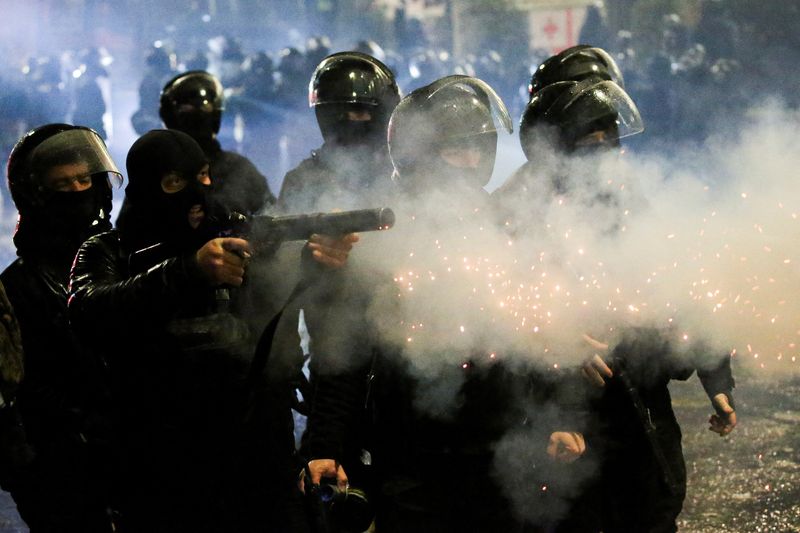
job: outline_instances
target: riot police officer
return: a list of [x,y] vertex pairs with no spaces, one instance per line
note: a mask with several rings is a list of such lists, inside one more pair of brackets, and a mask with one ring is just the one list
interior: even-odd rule
[[[583,365],[582,372],[588,382],[598,386],[591,403],[591,422],[587,437],[591,444],[587,457],[600,465],[598,473],[582,490],[569,517],[558,527],[559,531],[674,531],[686,492],[686,475],[680,442],[681,434],[673,413],[667,385],[671,379],[685,380],[696,371],[716,412],[711,418],[710,429],[722,435],[728,434],[736,424],[732,395],[733,383],[729,358],[710,353],[701,346],[679,357],[669,333],[652,329],[629,329],[614,348],[588,336],[583,337],[597,353]],[[543,222],[547,207],[557,197],[579,202],[580,212],[589,212],[586,222],[592,225],[615,214],[609,227],[600,227],[599,231],[612,235],[620,228],[615,222],[623,209],[624,198],[595,187],[590,177],[576,175],[581,158],[619,154],[622,138],[642,132],[644,128],[637,106],[614,79],[613,67],[574,82],[570,68],[555,69],[544,83],[539,83],[523,115],[520,128],[520,140],[528,161],[497,193],[508,203],[515,198],[534,205],[534,220]],[[523,219],[516,231],[536,224]],[[605,210],[604,217],[591,215],[594,209]],[[553,58],[544,64],[553,66]]]
[[[516,522],[509,501],[492,475],[494,446],[506,432],[523,420],[528,393],[536,379],[523,372],[511,372],[506,365],[475,352],[448,347],[430,349],[428,371],[421,375],[401,346],[382,342],[363,342],[363,332],[347,328],[346,318],[336,323],[338,335],[348,340],[345,362],[336,359],[337,343],[312,362],[311,376],[314,393],[303,447],[309,460],[306,487],[326,478],[340,485],[369,483],[376,510],[376,532],[516,531],[521,525]],[[465,207],[446,211],[466,218],[482,218],[473,208],[489,206],[489,196],[482,187],[489,181],[495,160],[498,127],[511,128],[507,111],[494,90],[481,80],[465,76],[448,76],[409,94],[396,106],[389,124],[389,148],[395,172],[394,178],[407,200],[398,209],[409,224],[432,216],[421,207],[426,195],[450,199],[451,204]],[[583,438],[573,433],[552,431],[552,448],[566,449],[565,460],[582,454]],[[423,407],[427,396],[454,383],[453,408],[445,413]],[[369,450],[370,466],[365,468],[362,448]],[[334,311],[333,317],[348,316]],[[447,362],[456,357],[458,364]]]
[[222,149],[217,138],[225,106],[224,88],[217,78],[205,71],[188,71],[175,77],[166,84],[161,92],[159,114],[167,128],[179,130],[190,135],[202,148],[209,162],[210,174],[215,177],[209,200],[225,211],[233,211],[244,214],[253,214],[274,203],[275,199],[268,187],[267,180],[248,159],[234,152]]
[[565,81],[581,81],[589,77],[595,76],[614,82],[622,88],[625,88],[622,72],[613,57],[601,48],[589,45],[581,44],[566,49],[542,62],[532,75],[528,88],[530,99],[534,97],[537,92],[551,83]]
[[14,240],[19,258],[0,274],[19,321],[25,355],[25,377],[20,386],[18,403],[29,444],[36,457],[18,486],[10,488],[23,518],[33,531],[111,531],[109,493],[114,469],[102,460],[108,457],[107,397],[101,362],[90,359],[71,331],[67,313],[67,291],[69,271],[79,246],[88,237],[110,229],[111,183],[121,184],[121,176],[97,133],[87,128],[62,124],[50,124],[29,132],[16,145],[9,158],[8,173],[9,188],[20,214]]
[[[577,156],[601,153],[605,150],[619,149],[620,139],[643,132],[643,123],[637,107],[624,90],[618,67],[608,54],[597,48],[578,46],[548,59],[538,68],[529,85],[531,96],[520,121],[520,143],[528,161],[519,169],[493,194],[499,203],[500,215],[511,228],[543,228],[547,207],[556,196],[574,193],[584,180],[595,181],[591,176],[570,175],[577,167],[569,163]],[[576,200],[585,201],[587,212],[597,208],[602,209],[618,201],[604,192],[600,200],[576,194]],[[508,211],[509,206],[518,205],[518,198],[525,198],[526,209]]]
[[293,212],[362,206],[381,198],[390,184],[391,169],[386,142],[387,125],[392,111],[400,99],[399,91],[392,72],[383,63],[368,55],[357,52],[341,52],[327,57],[316,68],[309,84],[309,104],[314,110],[325,144],[285,176],[278,203],[282,210]]

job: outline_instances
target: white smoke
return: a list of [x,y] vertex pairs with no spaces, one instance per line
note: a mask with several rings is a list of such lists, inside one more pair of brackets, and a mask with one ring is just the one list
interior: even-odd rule
[[561,367],[578,364],[592,349],[580,339],[583,332],[611,343],[619,330],[632,326],[651,326],[666,329],[688,345],[701,340],[758,368],[795,371],[800,313],[798,268],[800,195],[800,142],[796,135],[798,115],[775,106],[753,111],[751,120],[736,137],[711,139],[705,146],[661,158],[631,154],[576,159],[565,164],[547,156],[533,171],[542,180],[558,170],[572,177],[572,187],[562,195],[534,189],[504,198],[503,210],[511,213],[518,230],[512,237],[489,205],[476,206],[473,198],[460,198],[454,191],[433,192],[411,204],[395,204],[399,222],[391,232],[368,237],[354,254],[354,262],[368,263],[395,283],[395,297],[402,310],[399,316],[383,312],[384,301],[374,299],[372,316],[397,318],[380,324],[386,336],[405,347],[405,353],[423,375],[442,365],[459,365],[474,357],[522,358]]

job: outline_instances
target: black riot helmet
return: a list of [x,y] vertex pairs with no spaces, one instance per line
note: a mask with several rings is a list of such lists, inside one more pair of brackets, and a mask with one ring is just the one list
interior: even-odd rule
[[216,77],[206,71],[188,71],[173,78],[165,85],[161,93],[159,110],[160,116],[167,128],[180,130],[198,140],[204,140],[212,138],[219,131],[224,104],[223,86]]
[[[358,52],[340,52],[327,57],[316,68],[309,84],[309,105],[314,108],[322,135],[326,142],[342,145],[358,145],[380,143],[385,143],[386,133],[389,117],[400,99],[400,94],[394,75],[388,67],[370,55]],[[355,121],[347,115],[351,112],[361,112],[367,118]]]
[[78,247],[88,236],[111,229],[112,185],[121,185],[122,176],[111,158],[101,137],[89,128],[58,123],[42,126],[29,132],[16,143],[8,159],[7,171],[8,187],[19,213],[19,219],[14,241],[21,256],[50,258],[61,268],[68,266]]
[[573,81],[577,82],[590,77],[599,77],[603,79],[612,81],[624,89],[624,81],[621,71],[613,58],[603,49],[587,45],[578,45],[569,48],[547,59],[533,73],[528,89],[531,98],[540,90],[546,86],[556,82],[567,81]]
[[526,156],[530,161],[535,158],[536,146],[540,141],[549,142],[567,154],[583,148],[617,147],[621,138],[640,133],[644,128],[638,108],[625,91],[617,83],[598,77],[592,77],[579,81],[563,81],[553,83],[536,92],[524,111],[520,126],[520,140]]
[[464,148],[477,150],[481,156],[479,166],[468,171],[462,168],[453,173],[471,181],[471,185],[483,186],[490,180],[496,154],[498,124],[508,132],[512,131],[512,123],[505,106],[495,91],[482,80],[464,75],[452,75],[438,80],[429,85],[413,91],[400,102],[392,115],[389,126],[389,151],[400,185],[413,190],[424,184],[416,183],[418,177],[426,176],[432,179],[450,177],[441,157],[442,150]]

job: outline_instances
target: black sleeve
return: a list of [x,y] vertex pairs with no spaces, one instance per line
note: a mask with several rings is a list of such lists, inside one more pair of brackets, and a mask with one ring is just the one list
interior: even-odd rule
[[78,332],[91,328],[92,332],[103,331],[124,336],[135,336],[147,331],[144,327],[163,323],[173,316],[190,293],[208,288],[198,267],[194,254],[168,259],[137,275],[129,276],[126,256],[122,251],[116,234],[112,232],[93,237],[82,245],[77,255],[71,272],[69,306],[70,319]]
[[348,371],[332,373],[321,371],[317,365],[311,372],[311,384],[312,396],[309,402],[310,408],[308,416],[306,433],[303,438],[302,455],[308,459],[329,458],[342,462],[353,452],[352,444],[360,433],[359,423],[365,410],[366,388],[369,372],[369,366],[352,369]]
[[312,291],[304,307],[307,327],[311,338],[310,349],[312,356],[310,370],[312,394],[303,451],[308,458],[333,458],[341,461],[365,445],[360,442],[366,409],[368,381],[377,349],[370,325],[365,315],[366,301],[372,290],[344,269],[327,278],[325,284],[316,291]]
[[732,391],[735,385],[730,362],[730,357],[723,355],[715,360],[709,361],[702,364],[698,365],[697,370],[698,376],[709,399],[712,400],[718,394],[722,393],[727,396],[730,404],[735,409]]

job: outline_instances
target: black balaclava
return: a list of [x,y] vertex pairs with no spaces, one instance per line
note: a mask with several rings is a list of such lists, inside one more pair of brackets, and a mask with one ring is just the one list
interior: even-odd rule
[[[342,104],[328,104],[316,106],[315,111],[322,135],[326,143],[341,147],[351,148],[366,147],[371,150],[386,143],[386,133],[388,118],[381,116],[386,113],[376,106],[354,103],[344,103]],[[348,111],[367,111],[372,115],[370,120],[358,121],[348,120],[347,115]]]
[[85,240],[93,235],[110,230],[111,192],[106,175],[102,173],[92,175],[92,187],[83,191],[75,192],[47,192],[40,204],[26,209],[24,213],[20,213],[19,223],[13,239],[20,257],[38,260],[50,265],[62,273],[67,273],[78,248]]
[[[129,203],[128,209],[121,214],[117,224],[126,243],[133,251],[163,242],[179,250],[193,250],[204,243],[208,234],[204,226],[194,230],[188,223],[188,212],[193,205],[201,205],[206,210],[206,191],[210,188],[198,182],[196,177],[208,161],[198,143],[185,133],[175,130],[152,130],[136,141],[129,151],[126,162],[129,182],[126,188],[126,198]],[[174,172],[187,179],[187,185],[180,191],[166,194],[161,187],[161,178],[170,172]]]

